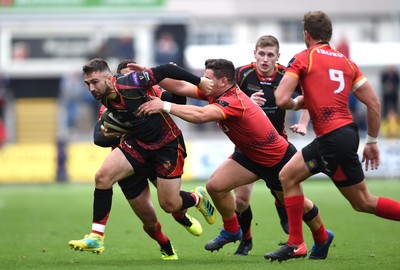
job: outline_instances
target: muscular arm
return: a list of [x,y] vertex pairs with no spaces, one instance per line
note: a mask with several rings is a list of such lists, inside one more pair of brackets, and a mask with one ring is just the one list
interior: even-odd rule
[[357,99],[366,105],[367,109],[367,119],[368,135],[372,137],[378,137],[381,121],[381,104],[372,87],[368,81],[365,81],[354,93]]
[[[198,106],[192,105],[187,105],[171,104],[171,107],[169,113],[189,122],[198,124],[221,120],[225,118],[222,113],[215,105]],[[139,109],[139,113],[143,115],[149,115],[161,112],[164,107],[164,102],[160,99],[155,97],[151,97],[152,100],[145,103],[141,105]]]
[[[212,81],[204,77],[200,78],[191,73],[184,69],[172,64],[164,64],[151,69],[153,72],[159,85],[164,89],[176,95],[194,98],[198,98],[197,94],[195,90],[195,85],[197,85],[200,90],[204,91],[211,90],[212,86]],[[127,65],[131,71],[142,72],[147,70],[145,66],[131,63]]]
[[[366,105],[367,109],[367,127],[368,129],[367,134],[370,136],[375,138],[378,137],[380,127],[381,119],[380,114],[381,110],[381,106],[379,100],[368,81],[366,81],[353,93],[360,101]],[[380,164],[380,157],[378,145],[377,143],[366,143],[364,147],[363,153],[362,162],[365,162],[365,166],[366,172],[370,168],[373,170],[378,168]]]
[[202,107],[193,105],[184,105],[172,104],[170,114],[174,115],[186,121],[193,123],[205,123],[224,119],[223,115],[217,107],[213,105],[207,105]]
[[[278,107],[285,110],[289,110],[294,109],[294,105],[295,105],[292,98],[293,93],[298,85],[298,79],[290,75],[285,74],[283,77],[279,84],[279,85],[275,92],[276,103]],[[299,96],[295,98],[299,101],[299,103],[296,107],[296,109],[301,108],[302,104],[303,106],[303,101],[302,96]]]
[[167,78],[167,79],[162,80],[159,84],[163,89],[167,90],[167,91],[177,95],[189,97],[194,98],[198,98],[197,94],[195,90],[195,85],[192,84],[185,81],[181,81]]
[[158,83],[159,82],[166,78],[169,78],[179,80],[183,80],[196,85],[200,84],[201,78],[178,66],[171,64],[164,64],[153,68],[151,68],[156,79]]
[[[191,84],[196,85],[203,91],[211,90],[212,86],[212,81],[206,78],[202,77],[201,78],[178,66],[171,64],[163,64],[165,65],[160,65],[151,69],[157,82],[158,83],[167,78],[185,81]],[[167,85],[160,84],[163,88]],[[183,86],[188,87],[188,85],[186,84]],[[168,87],[164,89],[170,90]],[[179,92],[174,94],[180,94]]]

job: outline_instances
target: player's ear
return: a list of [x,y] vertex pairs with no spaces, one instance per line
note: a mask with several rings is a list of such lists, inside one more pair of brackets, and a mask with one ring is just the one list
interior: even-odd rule
[[228,80],[227,77],[222,77],[222,78],[220,82],[222,88],[226,86],[228,84]]
[[113,85],[113,75],[111,74],[110,75],[109,74],[107,78],[107,82],[109,85]]

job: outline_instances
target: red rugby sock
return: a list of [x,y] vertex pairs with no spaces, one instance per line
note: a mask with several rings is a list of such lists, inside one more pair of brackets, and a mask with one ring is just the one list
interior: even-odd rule
[[315,243],[317,244],[321,244],[325,243],[328,239],[328,233],[327,233],[325,228],[323,224],[315,231],[312,231],[312,235]]
[[224,227],[224,230],[230,233],[236,233],[238,232],[240,228],[239,223],[237,218],[236,213],[235,213],[234,217],[230,219],[222,218]]
[[392,220],[400,221],[400,203],[394,200],[387,198],[383,197],[379,197],[376,212],[376,216]]
[[289,225],[289,234],[288,245],[301,245],[304,241],[302,230],[302,221],[304,201],[304,195],[297,195],[295,196],[284,196],[284,204],[285,204],[288,217]]
[[144,230],[150,237],[158,242],[158,244],[162,245],[167,243],[168,241],[168,237],[162,232],[161,228],[161,224],[158,222],[157,226],[155,231],[151,232],[152,231],[147,231],[145,227],[143,227]]

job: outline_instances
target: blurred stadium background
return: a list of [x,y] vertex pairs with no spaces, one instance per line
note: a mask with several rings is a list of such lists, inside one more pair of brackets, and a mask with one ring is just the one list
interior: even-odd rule
[[[173,61],[201,75],[204,61],[209,58],[228,58],[237,66],[252,62],[254,45],[258,37],[265,34],[275,35],[281,42],[281,63],[286,65],[293,55],[304,48],[301,20],[304,13],[310,10],[323,10],[332,18],[334,30],[332,44],[341,50],[348,52],[350,58],[356,62],[375,88],[378,96],[382,97],[381,75],[389,67],[400,68],[400,2],[396,0],[356,0],[352,1],[340,0],[333,1],[297,0],[278,1],[250,0],[245,1],[233,0],[72,0],[0,0],[0,124],[4,125],[4,130],[0,128],[0,183],[50,183],[59,181],[80,182],[90,182],[109,150],[96,147],[92,142],[92,132],[99,104],[95,102],[82,83],[81,68],[91,57],[104,57],[115,69],[120,59],[131,58],[147,66]],[[215,124],[193,125],[177,120],[185,135],[189,155],[185,167],[185,180],[205,179],[218,164],[232,152],[233,146],[217,128]],[[367,174],[375,178],[399,178],[400,148],[399,144],[400,124],[389,122],[390,132],[382,132],[380,143],[382,158],[381,169]],[[365,136],[364,109],[361,104],[351,104],[355,119],[359,123],[361,139]],[[297,147],[303,146],[314,137],[310,128],[309,135],[303,138],[290,134],[290,138]],[[296,121],[298,114],[290,112],[287,117],[287,126]],[[400,110],[395,107],[396,117]]]

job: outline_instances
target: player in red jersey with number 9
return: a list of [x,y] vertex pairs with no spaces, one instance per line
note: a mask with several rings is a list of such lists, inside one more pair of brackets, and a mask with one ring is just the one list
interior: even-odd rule
[[[317,138],[293,156],[280,172],[280,179],[284,192],[284,199],[289,221],[289,236],[287,244],[277,251],[265,254],[265,258],[272,261],[276,260],[280,261],[295,258],[298,250],[305,247],[302,231],[302,214],[304,199],[301,183],[312,175],[321,172],[329,176],[335,185],[356,211],[374,214],[383,218],[400,221],[400,203],[388,198],[374,196],[368,191],[365,178],[357,152],[359,144],[358,128],[354,123],[348,107],[349,96],[352,91],[356,98],[366,105],[367,111],[368,132],[362,158],[365,163],[365,169],[378,169],[380,159],[377,141],[380,125],[380,103],[370,84],[355,64],[339,52],[331,48],[329,44],[332,34],[332,26],[330,18],[324,13],[320,11],[306,13],[303,18],[304,38],[307,48],[298,54],[291,60],[287,70],[275,93],[276,103],[280,108],[297,110],[305,105],[309,112],[313,127]],[[314,245],[311,251],[315,254],[325,253],[329,245],[329,241],[320,245]],[[303,90],[303,95],[292,100],[291,95],[299,82]]]

